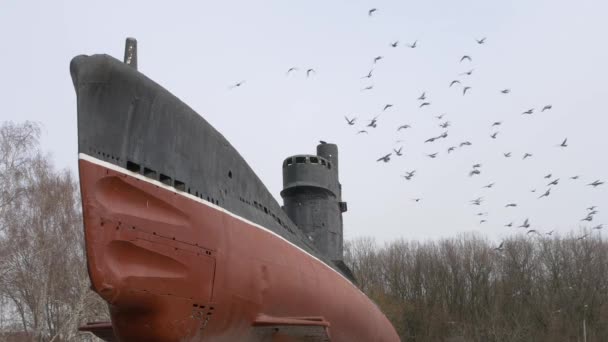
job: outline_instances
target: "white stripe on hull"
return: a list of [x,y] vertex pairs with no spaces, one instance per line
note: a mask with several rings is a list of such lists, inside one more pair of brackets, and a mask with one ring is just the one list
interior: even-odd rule
[[241,221],[266,232],[282,240],[317,261],[325,267],[334,272],[345,280],[354,288],[362,294],[365,295],[352,282],[339,272],[334,269],[318,258],[273,231],[248,220],[210,202],[185,192],[178,190],[159,181],[154,180],[116,165],[96,158],[83,153],[79,153],[79,159],[81,159],[126,175],[130,176],[172,192],[176,194],[197,202],[229,215]]

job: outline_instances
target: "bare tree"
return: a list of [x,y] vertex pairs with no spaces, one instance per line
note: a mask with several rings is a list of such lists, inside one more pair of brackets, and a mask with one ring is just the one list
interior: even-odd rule
[[[347,260],[360,282],[361,288],[380,305],[405,341],[445,341],[449,339],[468,341],[570,341],[582,338],[581,323],[584,316],[587,323],[587,334],[589,341],[608,341],[608,327],[602,323],[608,321],[608,245],[598,236],[583,231],[562,237],[545,237],[515,236],[506,240],[500,250],[488,240],[477,235],[461,235],[456,238],[421,243],[398,240],[379,247],[369,237],[348,242]],[[588,234],[586,239],[576,238]]]
[[78,339],[77,326],[89,317],[107,315],[105,307],[96,295],[89,290],[89,282],[85,264],[83,234],[77,184],[70,171],[57,171],[47,157],[38,150],[38,127],[30,123],[19,125],[8,123],[0,127],[0,145],[2,176],[1,211],[0,255],[0,300],[7,304],[3,314],[6,323],[0,329],[21,333],[36,341],[72,341]]

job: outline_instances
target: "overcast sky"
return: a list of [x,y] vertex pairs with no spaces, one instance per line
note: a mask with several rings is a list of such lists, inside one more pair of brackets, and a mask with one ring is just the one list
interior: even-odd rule
[[[59,166],[77,170],[76,100],[68,69],[70,59],[79,54],[106,53],[122,59],[125,36],[137,37],[139,46],[139,70],[172,92],[204,117],[235,146],[280,202],[282,160],[290,154],[313,153],[319,139],[340,145],[340,177],[349,210],[344,217],[346,238],[373,236],[382,241],[398,238],[425,239],[454,236],[461,232],[479,231],[496,240],[525,230],[503,227],[508,221],[520,225],[528,216],[534,229],[562,232],[608,222],[608,184],[595,188],[585,185],[597,179],[608,181],[608,116],[604,102],[608,97],[608,48],[606,44],[608,3],[604,1],[454,0],[404,1],[222,1],[206,2],[114,1],[95,2],[71,1],[3,1],[0,5],[0,36],[2,47],[0,68],[1,120],[35,120],[44,125],[43,145]],[[364,136],[354,133],[380,112],[387,102],[395,106],[380,115],[377,127]],[[403,145],[404,156],[379,164],[376,159]],[[444,131],[437,124],[449,120],[448,137],[428,144],[423,141]],[[588,206],[599,205],[599,212],[588,226],[581,221]],[[537,199],[547,188],[549,173],[560,180],[547,198]],[[466,140],[474,144],[447,154],[447,148]],[[471,88],[465,97],[460,86],[448,87],[454,78]],[[420,109],[417,97],[424,91],[431,105]],[[370,71],[375,56],[381,56],[370,80],[360,78]],[[480,176],[467,176],[475,163],[482,164]],[[399,175],[415,168],[417,174],[408,182]],[[344,116],[359,118],[354,128],[347,125]],[[469,201],[483,196],[482,206],[471,206]],[[229,91],[230,85],[245,79],[244,86]],[[413,128],[396,133],[397,126],[408,123]],[[464,54],[472,56],[472,62],[458,62]],[[296,65],[300,70],[286,77],[286,71]],[[305,69],[314,68],[317,72],[306,79]],[[532,116],[520,115],[531,107],[536,109]],[[475,40],[487,36],[486,44],[478,45]],[[556,147],[568,137],[568,148]],[[549,103],[553,109],[540,113],[541,108]],[[517,208],[504,208],[510,201],[518,204]],[[533,153],[533,157],[522,161],[525,152]],[[499,92],[507,87],[512,91],[507,96]],[[494,121],[502,121],[502,126],[490,128]],[[367,13],[370,8],[378,9],[371,18]],[[436,160],[425,156],[438,151]],[[416,49],[405,47],[417,40]],[[459,75],[474,68],[470,76]],[[388,44],[399,40],[397,49]],[[445,113],[442,122],[434,116]],[[481,187],[496,182],[490,190]],[[374,84],[369,92],[360,89]],[[497,140],[489,136],[498,130]]]

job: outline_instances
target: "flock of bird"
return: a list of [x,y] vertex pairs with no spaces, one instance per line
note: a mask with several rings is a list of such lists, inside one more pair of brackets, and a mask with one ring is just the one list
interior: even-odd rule
[[[383,105],[380,113],[367,120],[362,120],[353,116],[343,116],[347,126],[356,128],[355,135],[368,135],[377,128],[383,114],[395,108],[394,103],[387,103]],[[474,89],[469,85],[464,85],[466,77],[471,76],[476,69],[472,68],[459,74],[460,79],[451,79],[445,86],[451,89],[459,86],[462,96],[467,96]],[[438,127],[444,130],[439,134],[431,136],[424,140],[424,144],[432,144],[437,141],[448,138],[449,134],[448,129],[451,125],[450,120],[444,120],[445,114],[434,116],[438,121]],[[555,230],[542,232],[539,228],[533,228],[530,218],[525,218],[520,225],[510,222],[504,225],[505,227],[524,228],[528,235],[551,236]],[[376,162],[389,163],[394,157],[403,157],[403,145],[383,153],[377,158]],[[550,196],[552,189],[559,185],[560,179],[548,173],[544,178],[548,181],[546,190],[538,196],[538,201]],[[382,55],[377,55],[370,59],[372,68],[359,78],[370,82],[374,77],[374,68],[386,58]],[[423,91],[417,98],[419,111],[433,106],[427,92]],[[465,148],[474,145],[471,141],[465,140],[452,145],[446,149],[446,153],[450,154],[461,148]],[[580,222],[592,222],[595,215],[599,212],[597,206],[590,206]],[[497,139],[500,132],[502,121],[494,121],[490,127],[493,131],[489,135],[489,139]],[[473,165],[468,173],[469,178],[482,174],[482,165],[478,163]],[[457,62],[461,65],[470,65],[473,61],[473,56],[464,53]],[[406,182],[413,181],[416,176],[416,170],[406,170],[402,177]],[[402,124],[395,128],[396,133],[413,128],[411,124]],[[485,198],[479,197],[470,201],[470,205],[477,206],[482,206]],[[595,189],[605,183],[598,179],[585,185]],[[538,110],[542,113],[553,110],[553,104],[545,104]],[[523,116],[534,115],[538,108],[530,108],[520,113]],[[568,148],[568,138],[564,138],[561,142],[554,146],[563,149]],[[314,68],[304,68],[307,79],[316,73]],[[479,224],[487,223],[486,212],[477,213],[480,217]],[[512,91],[508,87],[496,91],[504,96],[508,96]],[[416,49],[420,42],[416,40],[404,46],[410,49]],[[300,67],[294,66],[285,71],[287,75],[300,71]],[[479,46],[485,45],[488,38],[484,37],[480,39],[475,39],[475,43]],[[361,92],[367,92],[374,89],[373,83],[360,88]],[[392,48],[397,48],[401,45],[401,41],[392,41],[387,44]],[[377,7],[368,10],[368,17],[374,17],[378,11]],[[521,155],[522,160],[535,157],[531,152],[526,152]],[[428,158],[434,159],[439,157],[440,151],[426,154]],[[503,158],[511,158],[516,156],[511,152],[502,152]],[[595,224],[590,231],[603,229],[603,224]],[[503,207],[508,208],[518,207],[518,203],[508,203]],[[240,81],[229,88],[241,87],[245,81]],[[589,236],[588,232],[576,238],[581,240]],[[491,183],[482,187],[490,190],[495,183]],[[501,251],[504,245],[502,242],[495,250]],[[568,178],[573,181],[581,177],[576,175]],[[413,202],[421,202],[423,198],[413,198]],[[396,140],[396,143],[400,143],[404,140]],[[530,192],[536,192],[535,188]]]

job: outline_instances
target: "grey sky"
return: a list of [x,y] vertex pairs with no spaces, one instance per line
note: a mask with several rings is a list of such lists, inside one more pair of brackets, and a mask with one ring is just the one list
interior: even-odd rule
[[[594,189],[584,185],[596,179],[608,181],[608,144],[605,133],[608,122],[604,102],[608,97],[607,3],[603,1],[378,1],[268,1],[162,2],[52,2],[3,1],[0,5],[0,37],[3,47],[0,67],[2,103],[0,120],[36,120],[45,126],[43,142],[60,167],[76,168],[77,153],[75,96],[68,71],[69,59],[78,54],[106,53],[122,59],[125,36],[135,36],[139,43],[139,69],[195,109],[231,141],[278,199],[281,186],[281,161],[288,155],[313,152],[318,139],[340,144],[343,198],[350,203],[345,218],[345,238],[372,234],[382,241],[399,237],[419,239],[453,236],[459,232],[481,231],[496,239],[521,231],[502,227],[512,220],[518,225],[528,216],[535,229],[565,231],[579,227],[589,205],[601,206],[592,224],[608,223],[608,184]],[[395,105],[380,116],[378,127],[367,136],[354,134],[363,122],[380,113],[387,102]],[[424,144],[425,139],[443,132],[434,116],[443,113],[451,123],[448,139]],[[397,139],[403,139],[404,155],[386,164],[374,161],[392,150]],[[548,172],[562,179],[548,198],[536,199],[546,190]],[[474,145],[446,155],[446,148],[468,139]],[[454,78],[473,88],[463,97],[461,87],[447,87]],[[386,57],[377,63],[372,80],[360,79],[372,68],[374,56]],[[431,106],[420,109],[416,98],[425,90]],[[483,163],[481,176],[469,177],[468,173],[474,163]],[[503,121],[496,140],[491,139],[493,121]],[[417,175],[408,183],[399,175],[416,168]],[[343,115],[359,117],[356,127],[347,126]],[[482,207],[470,206],[470,199],[485,197]],[[407,122],[414,128],[397,134],[396,127]],[[480,226],[477,212],[488,212],[487,222]],[[244,86],[228,91],[230,84],[246,79]],[[556,147],[566,136],[570,146],[564,150]],[[318,73],[307,79],[303,71],[313,67]],[[286,69],[297,65],[301,70],[286,77]],[[473,57],[473,62],[458,62],[464,53]],[[488,37],[485,45],[477,45],[474,38]],[[529,108],[537,108],[533,116],[520,115]],[[553,104],[553,110],[539,113],[545,104]],[[534,158],[522,161],[524,152],[534,153]],[[503,208],[508,202],[518,202],[518,208]],[[371,7],[379,8],[372,18],[366,14]],[[366,93],[359,90],[373,83],[374,89]],[[497,182],[493,189],[481,189],[489,182]],[[498,91],[509,87],[513,92],[505,96]],[[426,158],[425,154],[439,152],[437,159]],[[404,47],[418,39],[417,49]],[[388,44],[397,39],[401,44],[395,49]],[[567,179],[577,174],[582,176],[577,182]],[[513,152],[511,159],[504,158],[502,152]],[[473,68],[472,76],[458,75]],[[415,197],[424,198],[419,204],[410,200]]]

